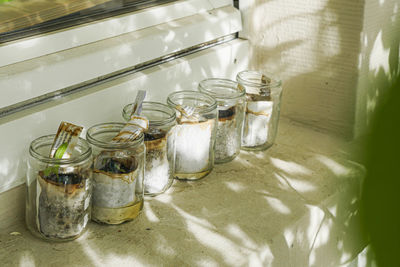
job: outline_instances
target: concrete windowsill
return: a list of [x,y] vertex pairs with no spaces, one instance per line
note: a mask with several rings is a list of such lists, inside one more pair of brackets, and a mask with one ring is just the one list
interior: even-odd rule
[[357,204],[363,168],[348,159],[348,144],[344,141],[294,123],[286,119],[281,119],[276,145],[264,152],[243,152],[232,162],[217,166],[210,175],[198,182],[183,182],[175,181],[173,187],[165,194],[146,200],[142,214],[134,221],[117,226],[107,226],[91,223],[87,232],[77,240],[65,243],[50,243],[33,237],[27,230],[22,220],[10,227],[0,229],[0,261],[2,266],[129,266],[145,265],[194,266],[238,265],[265,266],[337,266],[347,263],[363,249],[365,242],[359,238]]

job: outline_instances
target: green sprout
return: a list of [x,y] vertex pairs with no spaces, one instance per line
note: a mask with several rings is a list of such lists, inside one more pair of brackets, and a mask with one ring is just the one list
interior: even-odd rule
[[[63,156],[67,149],[68,145],[68,143],[64,143],[60,146],[59,146],[55,153],[54,158],[57,159],[62,159]],[[50,175],[53,173],[57,175],[58,177],[58,171],[60,166],[58,165],[54,165],[56,166],[51,166],[46,168],[44,171],[44,175],[45,177]]]

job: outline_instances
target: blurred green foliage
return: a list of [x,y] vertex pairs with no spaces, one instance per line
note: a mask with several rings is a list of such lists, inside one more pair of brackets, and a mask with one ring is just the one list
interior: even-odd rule
[[364,226],[376,258],[376,261],[379,267],[385,267],[400,266],[400,79],[398,79],[386,94],[376,111],[370,134],[368,138],[366,150],[366,160],[367,174],[363,186],[362,204],[363,220]]

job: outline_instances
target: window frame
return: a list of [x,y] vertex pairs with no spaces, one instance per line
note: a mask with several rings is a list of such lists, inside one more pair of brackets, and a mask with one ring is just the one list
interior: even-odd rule
[[114,37],[160,24],[170,22],[182,18],[205,12],[225,6],[234,4],[232,0],[181,0],[128,13],[95,21],[72,27],[67,28],[52,32],[45,33],[21,39],[0,44],[0,68],[9,65],[65,50]]

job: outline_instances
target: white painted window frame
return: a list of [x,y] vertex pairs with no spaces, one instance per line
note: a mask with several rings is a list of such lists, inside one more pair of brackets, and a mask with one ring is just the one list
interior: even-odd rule
[[100,78],[111,73],[157,58],[206,42],[240,31],[242,23],[239,11],[234,8],[231,0],[184,0],[106,19],[85,25],[4,44],[0,48],[0,97],[0,109],[30,99],[55,91],[91,80]]

